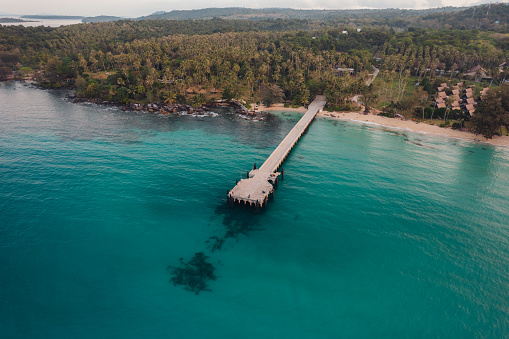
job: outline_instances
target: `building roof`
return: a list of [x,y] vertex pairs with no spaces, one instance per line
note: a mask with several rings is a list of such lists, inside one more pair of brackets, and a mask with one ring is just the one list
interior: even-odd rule
[[469,104],[473,104],[471,105],[475,104],[476,104],[476,103],[473,98],[469,98],[465,101]]
[[459,95],[460,93],[459,89],[453,89],[452,92],[453,95]]
[[443,98],[446,98],[447,96],[445,92],[438,92],[438,95]]
[[435,102],[438,103],[444,103],[444,99],[441,97],[439,97],[435,99]]
[[443,103],[438,103],[437,106],[437,108],[444,108],[447,106]]
[[468,111],[475,110],[475,107],[471,104],[467,105],[465,107]]
[[478,74],[483,78],[489,79],[490,78],[487,74],[485,70],[479,65],[478,65],[464,73],[464,75],[474,77],[472,76],[476,76]]

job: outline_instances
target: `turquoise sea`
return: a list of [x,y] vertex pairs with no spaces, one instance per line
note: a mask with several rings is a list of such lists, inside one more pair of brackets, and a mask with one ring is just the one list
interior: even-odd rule
[[[466,338],[501,338],[509,336],[509,149],[351,122],[316,119],[284,164],[285,175],[266,211],[258,214],[225,205],[225,195],[255,162],[260,165],[298,120],[298,114],[278,113],[273,122],[247,121],[225,113],[215,117],[163,116],[67,102],[65,91],[43,91],[12,82],[0,84],[0,330],[2,338]],[[198,295],[170,283],[169,266],[178,266],[180,258],[188,260],[197,252],[205,252],[218,278]],[[211,251],[214,237],[221,238],[230,234],[220,250]]]

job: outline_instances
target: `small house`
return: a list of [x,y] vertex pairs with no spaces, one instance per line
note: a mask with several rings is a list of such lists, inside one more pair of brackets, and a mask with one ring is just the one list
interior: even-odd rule
[[475,105],[476,103],[473,98],[467,98],[466,100],[466,104],[469,105]]
[[466,104],[465,109],[470,112],[471,111],[475,111],[475,109],[474,105],[470,104],[468,105],[467,106]]

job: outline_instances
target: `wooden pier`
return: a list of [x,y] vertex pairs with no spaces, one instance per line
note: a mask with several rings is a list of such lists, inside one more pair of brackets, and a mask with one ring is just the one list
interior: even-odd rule
[[307,111],[304,115],[273,152],[260,168],[251,170],[248,174],[248,178],[241,180],[233,189],[228,192],[227,199],[229,203],[248,206],[256,208],[261,208],[265,207],[269,199],[273,195],[275,186],[277,186],[278,178],[281,173],[278,170],[286,158],[308,127],[318,112],[322,110],[326,102],[324,96],[317,96],[314,101],[310,104]]

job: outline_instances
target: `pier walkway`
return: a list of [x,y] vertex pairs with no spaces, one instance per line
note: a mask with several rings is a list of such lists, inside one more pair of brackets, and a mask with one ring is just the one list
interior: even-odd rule
[[306,130],[316,115],[324,107],[326,102],[324,96],[317,96],[314,101],[310,104],[307,111],[304,115],[258,170],[256,168],[249,172],[248,178],[241,180],[233,189],[228,192],[228,202],[238,204],[256,207],[265,207],[270,196],[272,196],[274,191],[274,187],[278,183],[278,176],[282,173],[276,172]]

